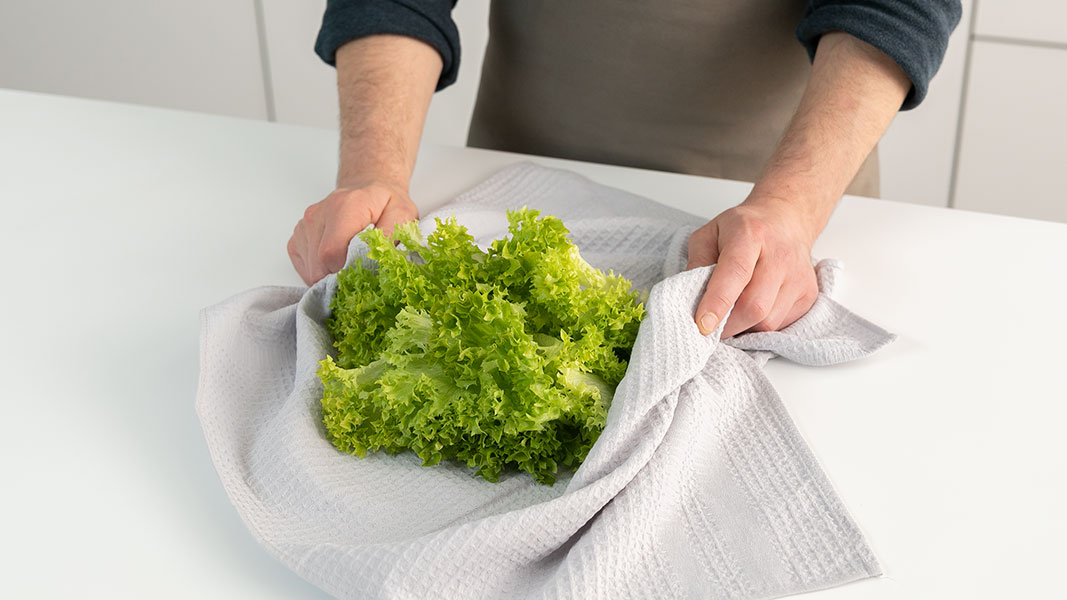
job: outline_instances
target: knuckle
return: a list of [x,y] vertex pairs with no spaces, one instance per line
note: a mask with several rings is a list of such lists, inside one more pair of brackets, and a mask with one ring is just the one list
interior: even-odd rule
[[763,220],[755,216],[744,213],[740,213],[738,221],[738,226],[740,233],[749,238],[762,238],[766,234],[767,226]]
[[796,289],[796,303],[807,304],[809,305],[817,299],[819,292],[818,286],[816,282],[812,281],[809,285],[807,281]]
[[769,304],[762,300],[750,300],[738,307],[744,316],[761,324],[769,314],[770,310]]
[[356,213],[360,228],[377,222],[373,208],[369,203],[360,203],[357,208]]
[[403,221],[408,221],[418,219],[419,214],[418,209],[413,203],[407,202],[403,207],[401,213],[403,217]]
[[750,277],[750,269],[744,265],[736,262],[730,262],[726,267],[726,274],[733,279],[747,281]]
[[339,245],[329,244],[323,244],[318,249],[316,253],[316,257],[318,264],[325,268],[330,269],[339,261],[343,259]]
[[783,246],[778,244],[772,244],[764,250],[768,259],[775,264],[787,267],[792,264],[796,258],[796,254],[793,249],[787,246]]
[[712,293],[710,299],[709,308],[718,315],[723,315],[728,308],[733,304],[733,301],[725,295],[721,293]]

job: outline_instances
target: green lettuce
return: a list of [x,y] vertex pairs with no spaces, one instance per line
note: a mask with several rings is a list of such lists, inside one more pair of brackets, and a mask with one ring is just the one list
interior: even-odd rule
[[645,309],[627,279],[595,269],[583,260],[560,219],[524,209],[508,213],[510,235],[482,251],[456,219],[438,220],[436,230],[424,240],[415,222],[399,225],[390,239],[377,229],[359,234],[369,248],[366,261],[340,271],[327,325],[337,352],[320,363],[323,417],[330,440],[338,449],[361,457],[378,449],[392,454],[411,449],[427,467],[448,459],[464,462],[486,480],[495,481],[506,467],[530,472],[539,483],[553,484],[559,468],[577,468],[603,429],[615,387],[621,379]]

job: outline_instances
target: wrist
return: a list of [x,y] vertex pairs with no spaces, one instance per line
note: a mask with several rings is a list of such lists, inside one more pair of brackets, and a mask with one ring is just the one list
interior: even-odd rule
[[352,165],[346,165],[343,160],[338,172],[336,185],[338,189],[345,188],[355,189],[372,186],[386,187],[407,194],[410,186],[410,171],[394,165],[382,164],[375,165],[363,163]]
[[825,227],[833,208],[833,204],[821,201],[815,197],[796,192],[761,189],[757,186],[741,204],[776,216],[781,221],[788,224],[812,246]]
[[382,190],[388,193],[390,197],[404,199],[410,199],[410,193],[407,185],[397,182],[390,181],[371,177],[366,178],[358,178],[347,180],[343,182],[339,181],[334,191],[347,193],[362,190],[372,190],[370,189]]
[[341,139],[337,183],[337,187],[355,187],[366,182],[376,182],[387,183],[392,187],[407,190],[414,167],[416,147],[411,149],[398,137],[386,131],[368,132],[343,132]]

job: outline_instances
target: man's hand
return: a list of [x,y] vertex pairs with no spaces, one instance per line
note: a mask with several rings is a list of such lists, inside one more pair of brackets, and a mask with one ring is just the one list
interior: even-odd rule
[[323,200],[308,207],[303,217],[297,224],[287,246],[288,252],[295,269],[304,281],[310,286],[328,274],[339,271],[344,265],[350,240],[371,223],[390,236],[395,225],[418,218],[418,209],[410,198],[406,189],[385,183],[374,182],[358,186],[337,189]]
[[417,39],[398,35],[373,35],[345,43],[336,53],[341,128],[340,133],[340,151],[336,190],[323,200],[308,207],[295,229],[287,247],[292,263],[303,280],[310,285],[344,266],[349,241],[371,223],[390,235],[396,224],[418,218],[418,210],[411,200],[408,191],[427,110],[442,68],[442,59],[433,47]]
[[775,331],[790,324],[805,314],[813,305],[818,292],[815,274],[811,261],[811,248],[817,234],[810,218],[800,213],[794,204],[769,197],[750,196],[745,202],[722,213],[690,236],[688,269],[717,263],[696,312],[696,321],[702,334],[712,333],[730,308],[734,307],[722,333],[723,339],[745,331]]
[[694,317],[702,334],[710,333],[736,301],[721,337],[728,337],[747,330],[762,331],[777,330],[794,322],[812,306],[817,295],[817,283],[810,259],[813,242],[826,225],[834,206],[902,104],[912,84],[893,59],[868,44],[840,31],[825,34],[819,42],[809,83],[788,129],[745,203],[722,213],[691,236],[689,244],[689,268],[717,263]]

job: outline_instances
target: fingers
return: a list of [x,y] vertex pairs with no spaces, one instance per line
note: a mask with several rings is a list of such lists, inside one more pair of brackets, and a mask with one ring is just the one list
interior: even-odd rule
[[791,325],[810,311],[818,296],[818,286],[813,267],[812,275],[806,283],[806,285],[795,294],[788,296],[796,298],[793,304],[784,313],[776,329],[780,329]]
[[730,317],[721,329],[723,339],[746,331],[772,331],[790,324],[807,312],[813,304],[818,292],[815,274],[810,261],[811,245],[815,235],[807,225],[807,217],[789,204],[748,202],[723,212],[705,226],[695,231],[690,238],[688,268],[711,264],[715,264],[693,318],[704,336],[714,331],[729,311]]
[[318,256],[318,250],[326,223],[321,213],[325,201],[309,206],[302,221],[306,243],[302,255],[305,266],[305,271],[302,275],[309,286],[324,276]]
[[380,217],[376,220],[376,227],[380,228],[387,237],[392,235],[396,225],[417,219],[419,214],[413,203],[389,203],[383,210]]
[[388,197],[384,198],[362,195],[357,192],[341,197],[329,199],[319,220],[322,224],[322,231],[319,239],[313,241],[314,247],[308,249],[312,254],[311,263],[315,282],[328,274],[339,271],[346,262],[348,245],[354,236],[378,219],[388,201]]
[[789,308],[792,304],[791,299],[785,306],[781,306],[785,300],[781,295],[784,277],[783,267],[763,255],[758,259],[750,281],[738,298],[720,337],[726,338],[758,326],[772,325],[772,319]]
[[698,305],[696,313],[696,322],[702,334],[706,335],[714,330],[751,280],[753,272],[760,253],[759,245],[746,242],[739,242],[724,248],[718,258],[717,264],[710,277],[703,297]]
[[770,264],[761,257],[749,285],[737,300],[721,337],[726,338],[748,331],[761,332],[780,330],[790,325],[809,311],[818,295],[818,288],[813,267],[806,274],[802,266],[799,271],[776,270],[771,266],[763,267],[764,262]]
[[718,225],[717,221],[712,221],[694,232],[690,237],[688,245],[688,256],[686,270],[694,269],[698,267],[711,265],[716,263],[718,259]]
[[405,193],[388,187],[371,186],[366,188],[337,190],[325,199],[308,207],[288,243],[287,249],[294,267],[306,284],[311,285],[329,274],[340,270],[346,263],[348,245],[353,237],[372,223],[382,228],[387,235],[391,234],[396,224],[418,218],[417,209]]
[[306,285],[310,285],[314,282],[309,279],[308,268],[303,255],[306,254],[307,242],[307,238],[303,221],[297,224],[291,237],[287,245],[287,251],[294,268]]

